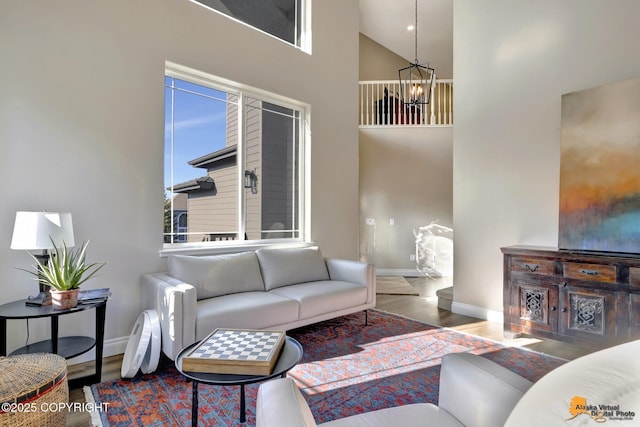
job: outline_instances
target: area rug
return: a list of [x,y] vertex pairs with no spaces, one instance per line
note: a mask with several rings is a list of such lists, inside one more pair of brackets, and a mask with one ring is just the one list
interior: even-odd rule
[[[298,340],[304,348],[303,360],[288,375],[294,379],[305,396],[318,423],[377,409],[417,402],[438,402],[439,366],[443,355],[453,352],[467,352],[482,355],[533,381],[567,361],[518,347],[508,347],[500,343],[445,328],[434,327],[417,321],[375,310],[369,310],[368,325],[364,325],[364,313],[358,313],[291,331],[288,334]],[[189,426],[191,422],[191,385],[172,367],[166,367],[155,373],[139,376],[130,380],[119,380],[97,384],[86,388],[87,398],[103,408],[99,415],[99,421],[104,427],[145,426]],[[201,426],[239,426],[239,388],[199,385],[199,418]],[[246,386],[247,417],[246,426],[255,426],[255,400],[259,384]]]
[[412,286],[408,282],[404,277],[390,276],[378,276],[376,279],[376,294],[401,295],[413,295],[418,296],[419,292]]

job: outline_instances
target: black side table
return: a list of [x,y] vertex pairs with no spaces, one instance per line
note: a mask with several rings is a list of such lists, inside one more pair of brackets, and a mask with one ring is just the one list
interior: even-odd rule
[[182,350],[176,358],[175,365],[178,371],[184,376],[192,381],[192,427],[198,426],[198,384],[200,383],[218,386],[225,386],[240,385],[240,423],[244,423],[246,419],[245,396],[245,385],[265,381],[272,378],[279,377],[285,377],[286,373],[294,367],[301,359],[303,355],[303,350],[301,344],[296,340],[287,336],[284,346],[278,359],[270,375],[247,375],[229,374],[199,373],[182,370],[182,360],[184,356],[190,352],[193,347],[197,346],[200,342],[194,343]]
[[[55,353],[68,359],[85,353],[95,347],[96,348],[95,373],[82,377],[69,379],[69,389],[101,382],[105,321],[107,300],[88,303],[78,304],[75,308],[63,310],[55,309],[52,305],[42,306],[27,306],[24,300],[18,300],[0,306],[0,356],[7,356],[7,319],[17,319],[50,318],[51,330],[51,339],[30,344],[13,351],[10,355],[37,353]],[[71,336],[59,337],[58,332],[59,316],[80,312],[89,309],[95,309],[95,338],[83,336]]]

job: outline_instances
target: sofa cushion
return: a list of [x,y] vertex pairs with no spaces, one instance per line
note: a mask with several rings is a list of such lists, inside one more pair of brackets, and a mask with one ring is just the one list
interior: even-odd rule
[[266,291],[288,285],[323,280],[329,280],[329,274],[323,257],[318,247],[309,247],[307,248],[263,248],[256,251],[256,254],[259,260]]
[[300,304],[299,315],[300,319],[310,318],[318,315],[337,311],[364,304],[367,298],[367,287],[362,285],[349,282],[327,280],[293,285],[281,287],[268,292],[270,294],[277,294],[296,301]]
[[267,329],[277,325],[287,324],[297,320],[299,311],[297,302],[279,295],[262,292],[248,292],[239,294],[233,294],[202,300],[197,303],[196,340],[201,340],[216,328],[245,329]]
[[394,426],[419,426],[442,427],[464,427],[464,425],[446,411],[431,403],[414,403],[361,413],[344,418],[341,418],[318,425],[318,427],[371,427]]
[[264,291],[264,285],[255,253],[251,252],[209,256],[198,256],[176,255],[169,256],[167,263],[170,275],[196,287],[198,300],[236,293],[255,291]]

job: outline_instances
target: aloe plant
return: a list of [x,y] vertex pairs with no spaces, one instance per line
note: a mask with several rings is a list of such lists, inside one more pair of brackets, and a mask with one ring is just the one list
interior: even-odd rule
[[37,267],[37,272],[27,271],[36,276],[37,280],[44,285],[62,291],[76,289],[82,284],[94,276],[106,263],[86,263],[86,250],[88,242],[83,243],[81,247],[74,250],[68,248],[63,241],[61,246],[56,246],[52,239],[54,250],[50,257],[48,262],[42,262],[32,254],[30,254],[36,262]]

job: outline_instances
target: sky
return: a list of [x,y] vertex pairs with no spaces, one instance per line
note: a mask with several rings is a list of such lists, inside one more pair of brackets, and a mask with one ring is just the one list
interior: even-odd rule
[[[166,189],[171,183],[170,167],[171,161],[171,129],[172,111],[171,83],[173,79],[175,88],[182,90],[173,90],[173,100],[174,172],[174,184],[182,183],[191,179],[206,176],[206,170],[188,165],[189,161],[221,149],[225,147],[226,131],[226,105],[224,92],[208,88],[183,81],[165,77],[165,169],[164,185]],[[201,94],[195,94],[190,92],[197,92]]]

